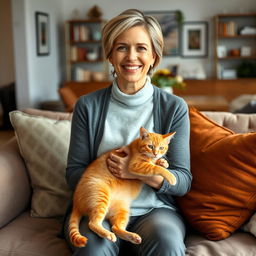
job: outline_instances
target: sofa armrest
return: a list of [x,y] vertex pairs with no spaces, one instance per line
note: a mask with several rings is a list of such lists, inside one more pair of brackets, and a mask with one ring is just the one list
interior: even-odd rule
[[0,192],[1,196],[0,205],[0,228],[5,225],[10,221],[20,214],[28,205],[30,199],[31,193],[31,189],[28,176],[25,165],[19,151],[18,145],[15,137],[1,147],[0,148]]

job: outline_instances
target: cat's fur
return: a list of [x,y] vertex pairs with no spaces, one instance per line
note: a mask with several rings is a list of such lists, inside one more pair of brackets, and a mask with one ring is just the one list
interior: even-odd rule
[[[137,197],[141,190],[142,182],[138,180],[130,179],[120,179],[112,175],[107,166],[106,162],[110,154],[116,152],[113,150],[102,155],[90,164],[82,176],[75,190],[73,198],[73,209],[70,217],[69,226],[69,230],[70,240],[74,246],[79,247],[85,246],[87,242],[87,238],[83,236],[79,233],[79,224],[82,216],[86,215],[89,219],[89,228],[101,237],[116,242],[116,235],[123,239],[131,242],[137,244],[141,243],[141,238],[138,234],[126,231],[126,227],[129,220],[130,203]],[[160,175],[166,179],[171,185],[175,185],[176,179],[174,175],[167,170],[168,162],[160,158],[168,151],[168,145],[175,132],[164,135],[153,133],[149,133],[145,128],[140,128],[140,137],[127,146],[130,152],[129,172],[138,175],[147,176]],[[109,220],[112,226],[112,232],[105,229],[101,224],[105,218]]]

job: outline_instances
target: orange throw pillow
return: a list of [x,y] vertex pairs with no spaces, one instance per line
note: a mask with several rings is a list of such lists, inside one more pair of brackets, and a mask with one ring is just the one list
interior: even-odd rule
[[232,131],[217,124],[206,117],[195,109],[191,107],[190,112],[191,135],[190,139],[191,155],[191,170],[193,177],[191,190],[183,197],[177,198],[177,201],[185,217],[192,227],[201,233],[207,238],[211,240],[220,240],[228,237],[246,221],[256,211],[256,133],[236,134]]

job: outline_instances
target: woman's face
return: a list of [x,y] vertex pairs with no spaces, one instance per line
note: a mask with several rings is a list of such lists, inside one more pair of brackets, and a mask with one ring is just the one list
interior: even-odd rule
[[146,79],[147,74],[151,65],[153,65],[155,61],[155,53],[153,52],[151,40],[149,35],[146,29],[142,26],[135,26],[122,33],[114,42],[113,49],[109,60],[113,66],[117,76],[118,83],[119,89],[125,93],[131,94],[135,93],[145,85]]

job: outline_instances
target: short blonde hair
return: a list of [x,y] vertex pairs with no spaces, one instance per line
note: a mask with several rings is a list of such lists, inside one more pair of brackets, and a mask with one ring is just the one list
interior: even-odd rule
[[133,27],[138,26],[144,26],[149,34],[152,43],[152,47],[154,52],[156,56],[155,62],[152,68],[155,68],[160,62],[162,57],[163,49],[163,37],[162,33],[161,28],[157,20],[153,17],[148,15],[144,15],[141,11],[134,9],[128,9],[117,16],[108,21],[105,25],[102,30],[102,41],[105,58],[108,59],[111,55],[113,48],[114,43],[118,36],[127,30]]

